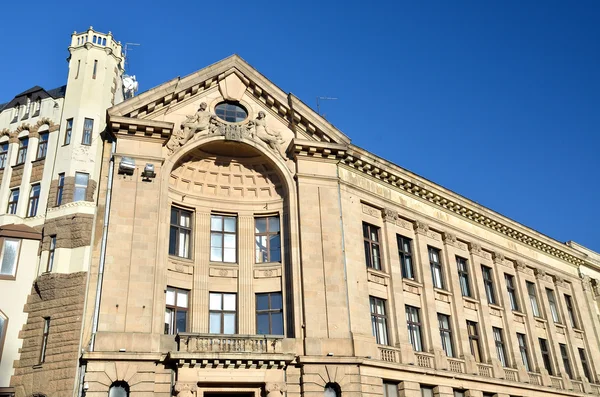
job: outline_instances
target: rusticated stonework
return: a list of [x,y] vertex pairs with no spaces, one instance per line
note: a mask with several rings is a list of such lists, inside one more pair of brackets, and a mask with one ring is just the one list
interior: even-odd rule
[[16,187],[20,185],[21,184],[24,168],[24,164],[20,164],[12,167],[12,170],[10,182],[10,188]]
[[43,228],[44,235],[42,243],[42,250],[49,250],[51,236],[56,235],[56,248],[75,248],[90,245],[91,241],[92,228],[93,224],[93,215],[83,214],[75,214],[47,220]]
[[44,167],[45,163],[45,159],[41,159],[43,160],[39,160],[32,163],[32,168],[30,181],[33,182],[37,182],[42,180]]
[[[39,277],[34,284],[24,309],[28,315],[28,319],[19,335],[23,342],[20,360],[14,362],[15,373],[11,380],[11,386],[15,387],[15,397],[24,397],[42,393],[48,397],[61,396],[70,396],[73,390],[76,374],[76,366],[72,364],[77,361],[82,314],[83,314],[86,279],[87,272],[81,272],[70,274],[45,274]],[[44,363],[40,363],[40,356],[44,326],[44,318],[50,318],[50,327]]]

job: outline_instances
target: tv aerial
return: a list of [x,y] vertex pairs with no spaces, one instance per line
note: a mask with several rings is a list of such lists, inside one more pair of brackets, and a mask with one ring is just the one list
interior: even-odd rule
[[337,100],[339,99],[335,97],[317,96],[316,98],[317,112],[320,116],[325,117],[325,114],[322,114],[320,110],[320,101],[327,100]]

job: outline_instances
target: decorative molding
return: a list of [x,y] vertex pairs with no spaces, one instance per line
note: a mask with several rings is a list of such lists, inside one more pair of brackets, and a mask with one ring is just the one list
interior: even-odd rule
[[427,236],[432,239],[434,240],[441,241],[442,239],[442,237],[440,233],[430,230],[427,232]]
[[551,276],[546,273],[544,269],[536,268],[535,267],[534,272],[536,278],[542,280],[542,281],[551,282],[553,281]]
[[590,276],[582,274],[580,274],[580,277],[583,289],[585,290],[583,291],[592,291],[592,279]]
[[238,275],[238,270],[236,269],[223,268],[219,267],[215,267],[211,266],[209,269],[209,276],[214,277],[232,278],[236,278]]
[[455,246],[457,242],[456,236],[454,234],[447,232],[443,232],[442,235],[442,240],[447,244]]
[[382,217],[385,222],[397,223],[399,219],[399,215],[398,212],[392,209],[388,208],[384,208],[381,212]]
[[468,244],[469,250],[472,254],[480,256],[483,256],[482,252],[483,252],[480,244],[476,242],[469,242]]
[[429,226],[426,224],[420,221],[414,221],[413,225],[415,233],[418,234],[424,235],[426,236],[429,231]]
[[379,284],[385,286],[389,285],[388,284],[388,278],[384,276],[371,271],[368,271],[367,277],[368,281]]
[[504,254],[497,252],[495,252],[492,254],[492,258],[495,264],[504,264],[504,260],[505,260]]
[[380,210],[377,209],[366,204],[362,203],[361,208],[362,206],[362,211],[363,213],[371,216],[376,218],[380,218],[381,213]]
[[254,278],[270,278],[281,277],[282,275],[282,271],[281,267],[277,267],[279,268],[258,269],[254,269]]

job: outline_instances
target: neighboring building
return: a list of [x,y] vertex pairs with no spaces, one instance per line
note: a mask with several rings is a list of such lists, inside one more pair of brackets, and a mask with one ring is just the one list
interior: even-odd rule
[[[40,123],[24,125],[21,107],[38,98],[27,91],[3,108],[0,143],[10,141],[0,193],[0,255],[9,252],[8,273],[0,282],[0,319],[9,318],[0,366],[0,393],[18,396],[128,397],[323,396],[479,397],[600,395],[600,326],[596,279],[600,279],[600,255],[576,244],[555,241],[351,144],[351,140],[293,95],[285,93],[236,55],[183,78],[175,79],[122,103],[123,60],[118,42],[91,30],[72,36],[69,76],[63,98],[52,90],[43,95],[42,101],[55,101],[60,110]],[[29,202],[31,183],[41,182],[38,212],[29,218],[28,205],[10,198],[10,190],[19,187]],[[34,160],[40,134],[48,130],[47,167]],[[19,138],[32,138],[28,155],[20,154]],[[16,214],[2,216],[3,206]]]
[[103,145],[100,136],[106,126],[106,109],[123,99],[120,83],[123,72],[123,58],[120,45],[111,36],[99,33],[90,28],[87,32],[72,35],[69,51],[69,72],[66,85],[48,91],[37,86],[18,95],[11,101],[0,106],[0,239],[1,244],[0,297],[0,395],[72,395],[77,389],[76,377],[80,352],[80,340],[86,287],[91,258],[91,245],[96,208],[96,186],[100,173]]

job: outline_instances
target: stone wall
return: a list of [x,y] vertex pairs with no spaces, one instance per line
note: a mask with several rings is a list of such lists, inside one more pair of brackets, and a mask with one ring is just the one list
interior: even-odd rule
[[32,164],[32,170],[30,180],[32,182],[37,182],[42,180],[44,167],[45,163],[45,159],[41,159],[43,160],[34,161]]
[[[18,337],[23,340],[20,359],[14,362],[15,372],[11,379],[11,387],[15,388],[15,397],[24,397],[39,393],[49,397],[60,396],[71,396],[75,385],[77,368],[79,341],[84,304],[86,280],[87,272],[81,272],[70,274],[44,274],[36,280],[23,311],[28,314],[28,319]],[[47,344],[45,362],[39,364],[44,326],[44,318],[51,318]]]
[[[73,202],[74,191],[75,187],[75,177],[65,177],[62,199],[62,205]],[[58,183],[57,179],[51,181],[48,198],[48,208],[56,207],[56,200]],[[97,182],[93,180],[89,180],[88,187],[86,194],[85,201],[94,202],[94,196],[97,186]],[[32,181],[34,180],[32,175]]]
[[78,213],[61,217],[50,219],[45,222],[43,229],[43,233],[42,250],[48,250],[50,243],[50,236],[56,235],[56,248],[75,248],[91,245],[91,239],[94,215],[88,214],[82,214]]
[[12,170],[9,188],[10,187],[11,188],[20,186],[21,183],[24,170],[24,164],[19,164],[21,165],[14,166],[13,165]]

